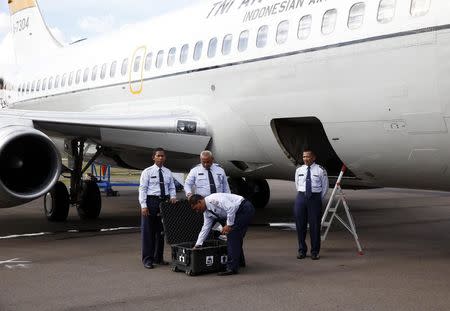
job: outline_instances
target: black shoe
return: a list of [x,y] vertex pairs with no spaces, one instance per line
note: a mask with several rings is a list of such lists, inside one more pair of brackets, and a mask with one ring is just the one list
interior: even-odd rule
[[160,265],[169,265],[169,262],[163,260],[161,261],[155,262],[155,264]]
[[302,259],[306,258],[306,254],[304,253],[299,252],[297,256],[297,259]]
[[238,272],[234,270],[227,269],[227,270],[220,272],[216,275],[221,276],[226,276],[231,275],[238,274]]
[[246,263],[245,259],[241,259],[239,262],[239,267],[245,268],[246,267]]
[[153,269],[154,267],[152,263],[145,263],[144,266],[146,269]]
[[319,260],[320,259],[320,255],[318,254],[312,254],[311,257],[312,260]]

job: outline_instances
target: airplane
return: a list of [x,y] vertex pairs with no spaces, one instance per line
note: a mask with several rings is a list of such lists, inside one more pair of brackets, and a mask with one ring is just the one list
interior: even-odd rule
[[[70,206],[76,206],[81,218],[97,218],[101,209],[101,199],[97,184],[82,179],[83,173],[93,161],[101,159],[116,166],[141,169],[149,165],[153,148],[160,147],[167,149],[168,167],[175,171],[187,171],[198,162],[198,154],[205,149],[210,149],[230,177],[230,183],[235,192],[249,197],[260,207],[266,205],[270,197],[267,179],[293,180],[300,154],[305,147],[312,148],[330,176],[337,176],[344,162],[349,171],[344,185],[355,188],[390,187],[450,190],[450,136],[448,131],[450,112],[450,1],[441,0],[203,0],[183,9],[134,25],[92,41],[87,39],[63,47],[48,30],[36,0],[9,0],[18,74],[3,81],[7,85],[0,115],[0,207],[11,207],[44,196],[44,207],[47,218],[52,221],[65,221]],[[84,151],[86,143],[95,144],[96,152],[83,167]],[[50,137],[64,139],[63,150],[58,150]],[[61,174],[70,178],[70,190],[59,180]],[[69,154],[70,165],[61,165],[62,153]]]

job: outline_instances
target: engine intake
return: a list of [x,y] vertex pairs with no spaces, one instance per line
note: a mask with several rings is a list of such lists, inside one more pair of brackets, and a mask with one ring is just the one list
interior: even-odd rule
[[60,176],[61,168],[61,157],[56,147],[50,138],[43,133],[35,129],[23,126],[11,126],[0,129],[0,208],[10,207],[28,202],[49,192]]

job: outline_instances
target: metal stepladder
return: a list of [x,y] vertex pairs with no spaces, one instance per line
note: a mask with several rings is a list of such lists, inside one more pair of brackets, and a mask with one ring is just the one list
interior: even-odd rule
[[[346,170],[346,166],[343,165],[325,210],[321,222],[321,227],[323,231],[321,238],[322,241],[325,241],[329,231],[334,219],[336,219],[353,235],[358,251],[358,255],[364,255],[357,235],[356,228],[343,192],[340,185],[343,176]],[[348,223],[343,220],[337,213],[339,207],[342,202],[343,206],[347,217]],[[332,205],[336,198],[337,199],[333,208]]]

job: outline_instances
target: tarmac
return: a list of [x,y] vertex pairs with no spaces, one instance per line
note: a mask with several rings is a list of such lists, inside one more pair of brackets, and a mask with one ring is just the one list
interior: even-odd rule
[[[48,223],[43,215],[41,199],[19,207],[0,210],[0,310],[53,310],[215,310],[446,310],[450,309],[450,193],[394,189],[345,191],[365,254],[359,257],[351,235],[340,226],[333,227],[322,247],[320,260],[296,259],[297,240],[295,230],[281,227],[269,227],[270,223],[292,223],[292,209],[295,193],[293,183],[271,180],[272,198],[266,209],[259,210],[245,240],[247,266],[237,275],[222,277],[212,274],[190,277],[182,273],[172,272],[168,266],[158,266],[152,270],[144,269],[140,261],[139,209],[136,189],[120,188],[120,197],[103,197],[103,209],[100,220],[80,221],[75,210],[71,210],[68,221],[62,224]],[[165,258],[170,260],[170,247],[166,245]]]

